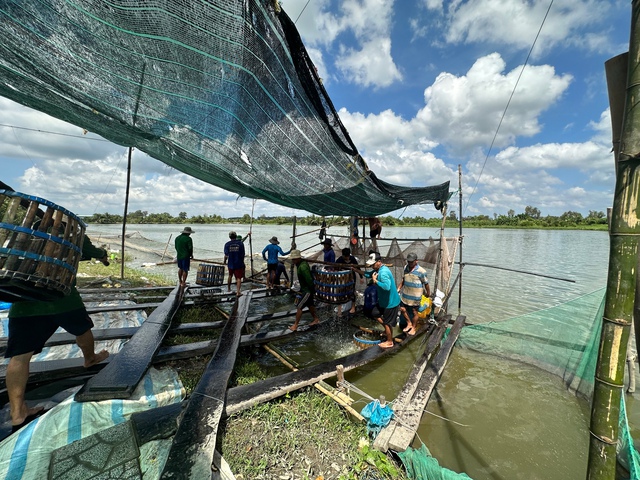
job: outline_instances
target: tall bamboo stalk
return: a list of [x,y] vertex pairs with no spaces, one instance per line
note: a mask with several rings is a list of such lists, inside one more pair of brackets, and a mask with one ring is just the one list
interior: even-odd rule
[[627,91],[619,157],[617,162],[616,181],[610,231],[610,255],[605,306],[595,378],[591,417],[589,454],[587,479],[602,480],[615,478],[620,400],[622,396],[627,345],[632,322],[637,274],[638,248],[640,233],[640,112],[636,107],[640,96],[640,29],[638,25],[640,0],[633,0],[632,5],[632,16]]

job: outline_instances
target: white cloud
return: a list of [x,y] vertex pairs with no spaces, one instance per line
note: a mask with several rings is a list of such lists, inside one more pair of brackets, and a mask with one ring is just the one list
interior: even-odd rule
[[379,37],[363,43],[360,50],[345,48],[336,60],[336,64],[342,74],[354,83],[366,87],[387,87],[397,81],[402,79],[402,75],[394,63],[391,54],[391,40],[387,37]]
[[503,114],[522,68],[520,66],[504,74],[505,63],[499,54],[493,53],[477,60],[465,76],[457,77],[449,73],[441,73],[433,84],[425,90],[426,106],[417,114],[417,119],[430,134],[455,154],[461,154],[467,150],[479,147],[488,148],[500,123],[500,129],[495,140],[496,147],[512,144],[517,136],[532,136],[540,131],[541,127],[538,120],[540,114],[558,100],[568,87],[572,79],[570,75],[557,76],[553,67],[547,65],[526,67],[503,120]]
[[[602,32],[591,32],[585,29],[594,28],[606,16],[607,10],[611,8],[611,2],[602,0],[555,0],[547,17],[548,1],[537,0],[526,2],[519,0],[470,0],[466,2],[452,2],[449,6],[447,14],[449,24],[446,36],[447,41],[453,43],[478,43],[487,42],[499,45],[507,44],[519,49],[529,49],[538,35],[534,56],[548,51],[555,46],[586,48],[599,52],[614,52],[614,47]],[[539,29],[544,19],[543,30]]]
[[[314,63],[320,62],[324,71],[323,78],[331,80],[320,48],[331,48],[334,42],[338,42],[338,54],[334,62],[342,76],[342,80],[366,87],[386,87],[403,78],[391,55],[391,24],[393,16],[394,2],[387,0],[346,0],[341,2],[339,15],[328,11],[331,6],[328,1],[309,2],[295,1],[288,2],[283,6],[294,21],[302,10],[304,10],[296,25],[308,47],[315,49],[313,56]],[[341,40],[340,34],[349,33],[355,38],[348,40]]]

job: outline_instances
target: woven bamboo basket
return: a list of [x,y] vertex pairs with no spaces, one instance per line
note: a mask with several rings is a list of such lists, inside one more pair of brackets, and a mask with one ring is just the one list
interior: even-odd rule
[[10,302],[21,300],[51,300],[70,293],[81,257],[86,226],[81,219],[69,211],[45,199],[7,190],[0,190],[0,290],[0,300]]
[[312,271],[315,289],[315,299],[322,302],[333,304],[343,304],[353,300],[355,293],[355,283],[352,270],[330,271],[322,270],[313,268]]

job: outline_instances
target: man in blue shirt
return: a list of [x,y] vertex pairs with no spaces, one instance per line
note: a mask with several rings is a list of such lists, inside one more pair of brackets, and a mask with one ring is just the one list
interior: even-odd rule
[[244,261],[245,255],[245,249],[242,241],[238,239],[235,231],[230,231],[229,236],[230,240],[224,245],[224,263],[226,263],[228,267],[228,290],[231,291],[231,285],[232,277],[236,277],[237,296],[241,296],[241,285],[242,281],[245,276],[245,265]]
[[377,288],[378,300],[378,307],[380,316],[375,319],[384,326],[386,336],[387,340],[378,345],[382,348],[390,348],[394,346],[392,334],[392,327],[396,325],[400,304],[400,299],[392,272],[389,268],[382,263],[381,255],[377,252],[371,254],[365,264],[372,267],[374,271],[366,271],[365,276],[372,279]]
[[278,255],[288,255],[291,251],[284,252],[279,245],[279,241],[275,235],[269,241],[270,243],[263,249],[262,254],[263,258],[267,263],[267,289],[270,290],[274,288],[277,268],[278,266]]
[[326,263],[335,263],[336,257],[335,258],[335,253],[332,247],[332,240],[328,238],[327,238],[322,242],[323,246],[323,251],[324,255],[323,260]]

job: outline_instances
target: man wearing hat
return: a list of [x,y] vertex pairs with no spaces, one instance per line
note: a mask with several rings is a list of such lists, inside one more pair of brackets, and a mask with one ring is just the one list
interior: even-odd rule
[[245,255],[245,249],[242,241],[238,237],[235,231],[230,231],[229,236],[230,240],[224,245],[224,258],[223,262],[228,266],[228,290],[231,291],[231,285],[232,277],[235,276],[236,280],[236,295],[241,297],[241,285],[242,281],[245,276],[245,265],[244,261]]
[[190,228],[192,227],[185,227],[179,236],[176,237],[175,242],[176,255],[178,267],[178,276],[180,285],[185,287],[187,278],[190,267],[190,260],[193,259],[193,243],[190,235],[196,232]]
[[335,263],[336,260],[335,253],[332,247],[332,240],[328,238],[327,238],[322,242],[323,246],[323,250],[324,256],[323,261],[326,263]]
[[291,251],[284,252],[279,245],[279,241],[275,235],[269,240],[269,244],[263,249],[262,254],[263,258],[267,263],[267,289],[272,290],[275,284],[276,272],[278,265],[278,255],[288,255]]
[[428,297],[430,296],[430,289],[426,270],[418,264],[417,255],[412,252],[406,256],[407,264],[404,269],[403,278],[398,288],[398,292],[401,297],[401,305],[400,310],[407,321],[407,326],[403,331],[410,335],[415,335],[418,324],[418,316],[421,299],[423,294]]
[[389,348],[394,346],[392,334],[392,327],[396,325],[400,304],[400,299],[392,272],[387,266],[382,263],[381,255],[377,252],[372,252],[365,264],[372,267],[374,271],[366,271],[365,276],[372,279],[377,288],[379,316],[375,319],[384,326],[386,338],[386,341],[378,344],[381,348]]
[[299,298],[297,298],[297,309],[294,324],[289,329],[296,332],[304,308],[308,307],[313,317],[313,321],[308,325],[310,326],[319,324],[320,322],[316,312],[314,301],[315,288],[309,264],[303,259],[299,250],[292,250],[289,257],[297,268],[297,274],[300,286]]

